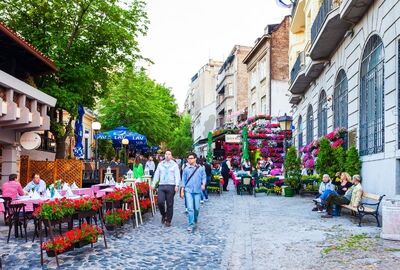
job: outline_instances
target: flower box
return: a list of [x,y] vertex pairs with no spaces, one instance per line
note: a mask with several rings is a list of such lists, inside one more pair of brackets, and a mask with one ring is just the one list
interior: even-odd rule
[[115,224],[111,224],[109,225],[105,224],[106,229],[109,231],[113,231],[118,228],[122,226],[120,225]]
[[[74,244],[74,248],[81,248],[87,245],[92,244],[90,241],[84,240],[82,240]],[[94,242],[95,243],[98,241]]]
[[96,215],[97,213],[97,212],[93,210],[89,210],[87,211],[77,211],[73,216],[74,219],[81,219],[89,217],[92,217]]
[[[56,251],[54,250],[46,250],[46,253],[48,257],[55,257],[56,255]],[[74,247],[72,246],[70,247],[65,250],[61,252],[57,252],[57,255],[70,251],[74,250]]]

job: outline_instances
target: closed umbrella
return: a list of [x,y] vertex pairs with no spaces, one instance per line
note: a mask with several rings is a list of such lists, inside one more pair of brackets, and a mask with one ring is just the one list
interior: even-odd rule
[[208,136],[208,142],[207,157],[207,162],[210,163],[212,162],[212,148],[211,150],[212,146],[212,133],[213,132],[209,131]]
[[248,140],[248,132],[247,127],[244,127],[242,131],[242,159],[244,160],[248,160],[249,158]]

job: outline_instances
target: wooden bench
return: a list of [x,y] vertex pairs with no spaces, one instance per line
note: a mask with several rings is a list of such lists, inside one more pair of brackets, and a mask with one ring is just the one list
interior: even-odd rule
[[[363,192],[362,198],[360,203],[358,207],[354,207],[350,205],[341,205],[342,208],[345,208],[350,210],[358,216],[359,220],[359,226],[361,227],[362,218],[366,215],[370,215],[374,216],[377,222],[377,226],[380,227],[379,216],[379,208],[381,201],[385,195],[380,196],[380,195],[373,194],[371,193]],[[374,201],[377,203],[370,203],[369,201]],[[367,200],[368,202],[363,202]]]

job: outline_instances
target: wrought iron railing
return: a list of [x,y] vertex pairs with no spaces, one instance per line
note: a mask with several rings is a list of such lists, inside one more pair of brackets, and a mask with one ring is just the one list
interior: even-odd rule
[[324,0],[313,23],[312,25],[311,32],[311,41],[313,44],[320,31],[323,25],[328,13],[332,10],[332,0]]
[[293,82],[297,76],[301,69],[302,63],[303,53],[300,53],[297,58],[296,61],[291,70],[290,79],[292,84]]

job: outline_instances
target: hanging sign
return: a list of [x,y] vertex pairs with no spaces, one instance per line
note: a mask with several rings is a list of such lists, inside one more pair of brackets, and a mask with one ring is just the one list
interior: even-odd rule
[[41,144],[41,138],[37,133],[33,132],[26,132],[22,134],[20,138],[20,143],[23,148],[27,150],[33,150],[39,148],[39,147]]
[[225,137],[225,142],[228,143],[240,143],[242,139],[242,138],[240,134],[226,134]]

